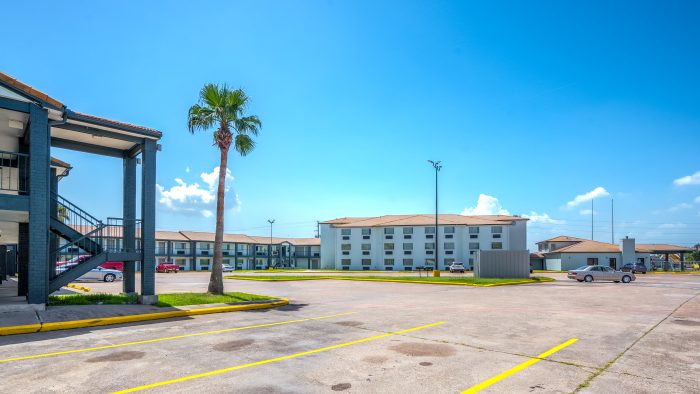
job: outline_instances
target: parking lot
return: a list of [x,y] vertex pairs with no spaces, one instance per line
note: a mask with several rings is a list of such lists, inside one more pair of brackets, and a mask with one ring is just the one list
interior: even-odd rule
[[[676,393],[700,392],[700,275],[641,275],[633,284],[583,283],[566,280],[563,274],[549,274],[560,280],[548,283],[486,288],[416,284],[339,281],[258,282],[226,280],[227,290],[289,297],[290,305],[278,309],[209,315],[137,324],[0,337],[0,380],[4,387],[23,392],[112,392],[124,390],[167,392],[302,393],[314,392],[401,393],[455,393],[467,390],[489,392],[653,392]],[[158,291],[205,291],[209,273],[158,274]],[[120,284],[86,283],[96,291],[118,291]]]

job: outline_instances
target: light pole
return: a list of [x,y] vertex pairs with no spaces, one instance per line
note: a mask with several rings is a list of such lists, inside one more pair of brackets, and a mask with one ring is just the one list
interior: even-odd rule
[[274,219],[269,219],[268,222],[270,225],[270,242],[268,248],[268,264],[267,266],[269,270],[271,264],[272,246],[272,226],[275,221]]
[[437,161],[427,160],[434,167],[435,171],[435,265],[434,269],[439,270],[439,247],[438,224],[438,174],[441,168],[442,168],[441,161]]

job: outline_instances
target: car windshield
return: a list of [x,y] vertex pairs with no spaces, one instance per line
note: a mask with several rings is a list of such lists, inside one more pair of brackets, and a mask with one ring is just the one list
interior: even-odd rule
[[587,266],[582,266],[575,269],[577,271],[587,270],[592,266],[585,265]]

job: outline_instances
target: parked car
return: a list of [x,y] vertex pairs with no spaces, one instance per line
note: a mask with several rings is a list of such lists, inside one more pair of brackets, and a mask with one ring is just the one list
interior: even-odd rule
[[631,272],[634,274],[639,273],[646,274],[647,272],[647,268],[645,264],[641,263],[626,263],[628,264],[624,264],[621,268],[621,271],[626,272]]
[[637,279],[633,272],[627,273],[620,271],[616,271],[609,267],[597,265],[592,265],[588,266],[583,266],[576,269],[568,271],[567,277],[570,279],[574,279],[580,282],[606,281],[610,281],[628,283]]
[[465,273],[465,268],[463,264],[461,263],[452,263],[449,267],[449,272],[452,273],[458,272],[463,273]]
[[79,255],[63,261],[58,261],[56,264],[57,268],[65,265],[75,265],[83,262],[90,258],[92,256],[91,255],[84,255]]
[[225,272],[230,272],[234,271],[234,266],[230,264],[222,264],[222,271]]
[[165,273],[172,272],[177,273],[179,270],[179,265],[164,261],[164,262],[159,263],[156,268],[156,271],[160,273]]
[[112,282],[123,279],[123,275],[121,271],[116,270],[112,269],[106,269],[99,267],[93,269],[79,278],[77,280],[97,280],[107,282]]
[[105,269],[112,269],[120,271],[123,271],[124,263],[122,262],[107,262],[99,266]]

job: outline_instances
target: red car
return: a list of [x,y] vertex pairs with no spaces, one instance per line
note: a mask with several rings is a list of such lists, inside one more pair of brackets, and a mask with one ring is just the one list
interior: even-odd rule
[[99,266],[104,269],[111,269],[121,271],[123,271],[124,262],[107,262]]
[[164,273],[171,272],[177,273],[179,270],[179,266],[176,264],[171,263],[167,262],[162,262],[157,265],[156,270],[158,272]]

